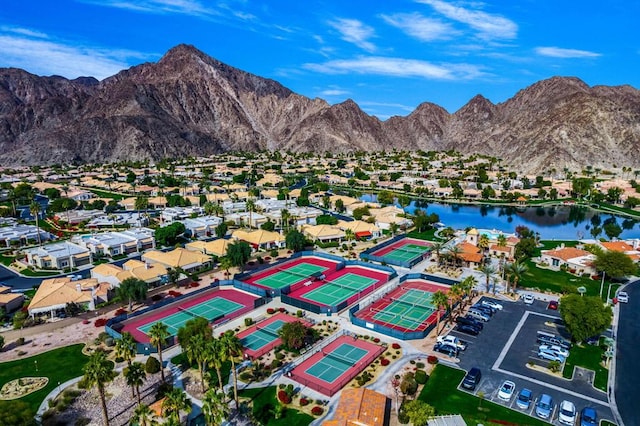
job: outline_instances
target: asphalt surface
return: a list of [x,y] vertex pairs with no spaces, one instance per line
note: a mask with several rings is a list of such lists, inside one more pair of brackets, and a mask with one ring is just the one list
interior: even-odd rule
[[[536,331],[541,330],[560,334],[564,331],[558,325],[560,317],[558,311],[548,310],[546,302],[536,300],[533,305],[526,305],[521,301],[515,302],[499,301],[504,307],[503,311],[496,312],[491,320],[485,324],[482,332],[477,336],[471,336],[454,331],[449,332],[468,342],[467,350],[460,353],[459,367],[467,371],[473,367],[478,367],[482,372],[482,379],[473,393],[482,391],[487,399],[522,412],[515,404],[517,393],[523,388],[527,388],[533,392],[534,402],[526,412],[530,414],[534,412],[535,401],[544,393],[549,394],[553,399],[555,406],[552,423],[557,424],[557,406],[565,399],[573,402],[578,412],[587,406],[593,406],[597,411],[600,419],[615,419],[609,407],[606,393],[592,387],[588,377],[576,377],[572,380],[567,380],[528,368],[527,363],[531,361],[540,366],[548,363],[537,357]],[[504,380],[512,380],[516,385],[514,396],[507,402],[497,399],[497,393]]]
[[638,357],[637,349],[640,342],[640,280],[627,285],[624,290],[629,294],[629,302],[620,304],[617,334],[616,361],[615,401],[625,426],[640,426],[640,408],[638,392],[640,388],[640,368],[637,363]]

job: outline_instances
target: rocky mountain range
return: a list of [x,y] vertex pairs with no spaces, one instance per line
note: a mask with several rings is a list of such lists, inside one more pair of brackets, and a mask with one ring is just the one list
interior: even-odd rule
[[87,77],[70,80],[58,76],[40,77],[19,69],[0,69],[0,165],[102,162],[207,155],[228,151],[255,150],[327,151],[338,152],[400,149],[449,150],[492,155],[525,172],[541,172],[545,170],[580,169],[587,165],[603,168],[629,166],[640,167],[640,91],[630,86],[589,86],[577,78],[554,77],[525,88],[504,103],[494,104],[479,94],[453,114],[432,103],[422,103],[411,114],[382,121],[365,113],[351,99],[333,106],[321,99],[311,99],[294,93],[277,82],[242,71],[220,62],[191,46],[180,45],[171,49],[157,62],[134,66],[102,81]]

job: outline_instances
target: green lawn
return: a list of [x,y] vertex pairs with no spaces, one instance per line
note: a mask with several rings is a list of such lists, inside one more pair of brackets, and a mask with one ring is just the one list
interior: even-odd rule
[[[250,398],[253,404],[253,410],[254,416],[264,419],[260,413],[267,413],[273,409],[278,402],[276,396],[277,386],[271,386],[264,388],[253,388],[239,391],[239,397]],[[267,423],[259,423],[265,426],[305,426],[310,424],[315,418],[310,415],[291,408],[287,408],[283,416],[279,419],[270,418]]]
[[437,241],[441,241],[443,240],[435,236],[436,229],[432,228],[422,232],[419,232],[416,230],[411,231],[406,234],[407,237],[419,239],[424,240]]
[[6,266],[10,266],[12,262],[16,259],[15,258],[14,256],[7,256],[0,254],[0,263],[1,263]]
[[[587,295],[596,296],[599,294],[600,284],[600,280],[594,280],[589,277],[583,277],[574,275],[567,272],[540,268],[536,266],[531,260],[525,262],[528,270],[522,277],[518,283],[518,288],[538,289],[542,291],[548,291],[556,293],[565,293],[563,290],[576,292],[577,287],[584,286],[587,290]],[[605,283],[605,292],[609,284]]]
[[595,371],[596,374],[594,384],[596,388],[606,392],[608,384],[608,370],[600,364],[601,358],[604,352],[600,346],[592,345],[579,346],[575,345],[570,349],[570,354],[565,363],[563,373],[563,377],[568,378],[572,378],[574,367],[579,366]]
[[546,425],[547,423],[522,413],[485,400],[481,400],[473,395],[457,390],[457,386],[465,375],[464,371],[441,365],[437,365],[419,396],[418,399],[426,402],[434,407],[437,415],[460,414],[468,424],[501,425],[507,424]]
[[[34,356],[0,364],[0,387],[12,380],[24,377],[48,377],[50,382],[43,388],[20,399],[28,404],[34,415],[43,400],[58,384],[83,375],[82,368],[89,359],[81,352],[84,345],[78,344],[57,349]],[[0,416],[2,411],[2,401],[0,401]],[[36,373],[36,361],[38,370]]]
[[29,269],[23,269],[23,270],[19,272],[23,275],[31,277],[46,277],[58,275],[62,272],[59,271],[50,271],[52,272],[44,271],[33,271]]

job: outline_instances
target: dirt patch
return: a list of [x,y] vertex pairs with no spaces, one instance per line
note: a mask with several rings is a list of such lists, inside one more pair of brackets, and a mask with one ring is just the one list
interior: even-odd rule
[[6,383],[0,390],[0,400],[10,400],[17,399],[41,389],[47,385],[49,381],[49,379],[45,377],[23,377],[25,378],[16,379]]

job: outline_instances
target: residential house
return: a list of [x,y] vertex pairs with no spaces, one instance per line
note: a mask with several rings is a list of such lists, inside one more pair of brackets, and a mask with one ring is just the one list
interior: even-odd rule
[[190,232],[193,237],[200,238],[208,237],[214,235],[216,227],[223,223],[223,219],[219,217],[215,216],[201,216],[203,217],[191,218],[186,219],[179,221],[185,225],[186,230]]
[[21,293],[12,293],[11,288],[6,286],[0,285],[0,308],[4,309],[4,313],[10,313],[17,310],[21,308],[24,302],[24,295]]
[[143,251],[148,249],[155,248],[155,239],[153,230],[146,228],[138,228],[129,230],[117,232],[108,232],[97,234],[90,234],[73,237],[72,241],[77,244],[88,249],[96,256],[105,256],[114,257]]
[[266,250],[274,248],[283,248],[285,245],[285,239],[280,233],[263,230],[257,230],[251,231],[241,230],[237,230],[232,233],[232,238],[236,240],[246,241],[251,245],[254,250],[264,249]]
[[636,262],[640,261],[640,256],[639,241],[635,240],[630,242],[623,241],[619,241],[599,242],[599,245],[603,248],[608,251],[613,251],[620,252],[625,254],[632,259],[632,261]]
[[394,206],[389,206],[381,208],[371,208],[370,213],[375,219],[375,223],[381,230],[390,230],[391,224],[395,224],[402,228],[407,228],[413,225],[412,221],[404,217],[404,210]]
[[36,244],[38,241],[38,234],[40,237],[40,241],[43,242],[53,239],[53,237],[50,233],[39,228],[33,225],[17,224],[6,226],[7,227],[0,227],[0,246],[11,247],[11,246],[18,247],[30,244]]
[[482,251],[476,246],[470,243],[466,242],[462,242],[456,246],[461,250],[456,256],[463,264],[463,266],[470,268],[476,268],[480,266],[482,262],[484,257]]
[[208,255],[219,257],[224,257],[227,253],[228,246],[231,242],[230,240],[222,239],[218,239],[211,241],[197,241],[191,242],[185,245],[185,247],[187,250],[199,252],[203,254]]
[[348,229],[354,233],[355,237],[361,239],[380,238],[382,235],[381,229],[375,224],[372,224],[364,221],[358,220],[353,221],[349,222],[340,220],[337,224],[338,227],[344,231]]
[[176,221],[180,221],[184,220],[193,216],[198,216],[203,214],[203,209],[198,206],[192,206],[190,207],[171,207],[163,209],[160,215],[162,222],[168,224],[172,223]]
[[109,294],[110,284],[106,282],[100,282],[96,279],[92,278],[74,281],[71,277],[66,276],[43,280],[32,299],[28,307],[28,311],[29,315],[34,316],[35,314],[48,313],[53,317],[56,311],[64,309],[68,303],[75,303],[82,306],[88,310],[94,310],[97,304],[109,301]]
[[92,229],[113,227],[112,228],[129,226],[134,227],[146,226],[148,223],[148,218],[146,214],[142,212],[124,212],[120,213],[105,214],[103,213],[90,219],[85,227]]
[[160,264],[169,269],[175,269],[180,268],[188,273],[203,269],[209,267],[213,261],[210,256],[182,248],[177,248],[168,252],[159,251],[155,250],[149,251],[143,254],[141,260],[151,265],[156,264]]
[[346,235],[344,231],[337,226],[333,225],[321,224],[323,225],[303,225],[301,229],[302,233],[312,241],[317,241],[322,243],[333,242],[339,242],[343,240]]
[[39,247],[25,250],[26,258],[26,262],[30,265],[40,269],[55,269],[76,268],[91,264],[91,256],[89,250],[76,244],[66,241],[46,245]]
[[168,272],[166,267],[160,263],[150,264],[133,259],[124,263],[122,267],[111,264],[101,264],[92,269],[91,274],[92,278],[96,278],[101,282],[108,282],[112,288],[118,287],[125,280],[129,278],[136,278],[145,282],[151,286],[154,286],[166,283],[168,280]]
[[540,258],[540,262],[546,264],[550,269],[557,270],[564,268],[571,273],[595,275],[597,273],[593,263],[597,259],[595,255],[587,251],[573,247],[564,247],[564,244],[557,248],[552,250],[542,250]]
[[262,214],[254,212],[241,212],[237,213],[233,213],[225,215],[225,220],[234,222],[238,226],[245,226],[249,225],[253,228],[260,228],[260,226],[268,221],[267,217]]

